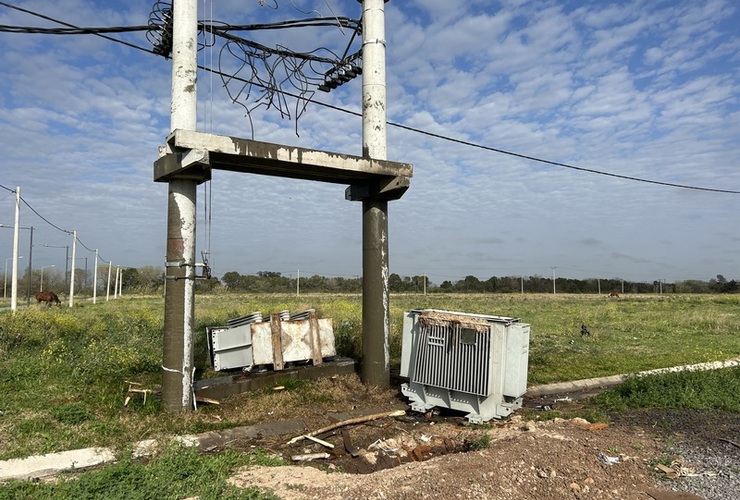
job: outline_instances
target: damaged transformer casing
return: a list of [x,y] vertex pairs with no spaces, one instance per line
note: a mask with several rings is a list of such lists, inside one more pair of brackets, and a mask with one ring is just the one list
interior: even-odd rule
[[410,380],[401,386],[402,393],[410,399],[411,410],[425,413],[435,407],[467,412],[467,418],[472,423],[482,423],[493,418],[504,418],[521,407],[527,387],[527,378],[530,326],[516,318],[429,309],[406,311],[404,317],[402,347],[401,376]]
[[286,311],[271,315],[263,320],[261,313],[256,313],[229,321],[228,327],[207,327],[206,332],[212,364],[215,370],[220,371],[240,368],[244,371],[249,371],[255,366],[273,365],[275,371],[283,370],[286,363],[312,361],[313,365],[320,365],[325,357],[332,357],[336,355],[335,342],[331,318],[317,318],[315,311],[311,310],[292,315]]

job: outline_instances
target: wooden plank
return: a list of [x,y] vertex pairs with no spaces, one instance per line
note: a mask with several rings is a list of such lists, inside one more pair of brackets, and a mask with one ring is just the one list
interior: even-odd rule
[[317,316],[315,311],[311,311],[309,314],[310,333],[311,350],[313,365],[319,365],[323,363],[323,357],[321,349],[320,329]]
[[282,331],[280,315],[277,313],[271,314],[271,322],[270,320],[272,342],[274,370],[279,371],[284,369],[284,365],[282,347]]

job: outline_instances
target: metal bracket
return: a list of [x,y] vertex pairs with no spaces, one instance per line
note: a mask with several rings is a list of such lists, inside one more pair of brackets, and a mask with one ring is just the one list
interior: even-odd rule
[[212,277],[211,273],[211,269],[208,263],[207,259],[204,258],[204,262],[200,263],[190,264],[183,261],[165,261],[165,268],[181,268],[186,267],[203,268],[203,273],[199,276],[197,275],[193,277],[181,276],[166,276],[165,279],[169,280],[190,279],[209,279]]

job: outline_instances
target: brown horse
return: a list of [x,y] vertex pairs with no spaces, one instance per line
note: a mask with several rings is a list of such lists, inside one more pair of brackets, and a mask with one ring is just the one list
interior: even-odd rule
[[49,307],[54,303],[61,307],[61,303],[57,295],[53,292],[48,291],[44,291],[36,294],[37,303],[46,302]]
[[614,297],[619,298],[619,293],[615,291],[612,291],[609,296],[610,297]]

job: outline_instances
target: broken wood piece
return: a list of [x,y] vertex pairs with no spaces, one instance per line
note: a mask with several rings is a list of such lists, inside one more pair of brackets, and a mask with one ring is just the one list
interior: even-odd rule
[[307,434],[306,438],[319,444],[328,448],[333,449],[334,445],[333,444],[315,437]]
[[359,455],[359,448],[353,445],[349,433],[346,429],[341,429],[341,435],[343,440],[343,444],[346,451],[348,453],[354,458],[357,458]]
[[382,418],[401,416],[406,414],[405,410],[396,410],[392,411],[369,415],[353,418],[332,424],[323,428],[317,430],[305,435],[296,436],[287,443],[289,444],[293,444],[301,440],[310,436],[315,436],[344,426],[362,423]]
[[651,489],[646,491],[647,495],[656,500],[703,500],[703,497],[696,495],[692,493],[685,492],[665,491],[655,489]]
[[655,468],[666,474],[667,477],[672,478],[677,478],[679,474],[678,473],[677,471],[672,468],[659,463]]
[[131,399],[131,394],[143,394],[143,401],[144,405],[146,404],[147,394],[152,394],[161,392],[157,389],[140,389],[132,387],[135,385],[142,385],[135,382],[128,382],[129,386],[127,392],[127,396],[124,403],[124,406],[127,406]]
[[328,459],[331,454],[324,452],[320,453],[302,454],[290,456],[292,461],[309,461],[317,459]]
[[216,405],[220,405],[220,401],[215,399],[205,397],[197,396],[195,398],[198,403],[212,404]]

